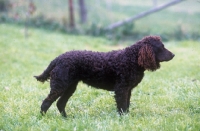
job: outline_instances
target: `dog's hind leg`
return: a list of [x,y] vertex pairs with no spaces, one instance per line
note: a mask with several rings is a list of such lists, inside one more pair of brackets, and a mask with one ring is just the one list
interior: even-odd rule
[[76,87],[78,83],[79,82],[75,82],[75,83],[69,86],[62,95],[57,102],[57,107],[62,116],[66,117],[67,116],[65,111],[65,107],[67,102],[71,96],[72,96],[76,89]]
[[59,83],[54,81],[50,81],[51,89],[51,90],[48,96],[46,97],[41,106],[41,113],[43,116],[45,112],[46,113],[49,108],[52,104],[53,102],[57,100],[57,98],[61,96],[65,90],[66,89],[62,86],[63,85]]

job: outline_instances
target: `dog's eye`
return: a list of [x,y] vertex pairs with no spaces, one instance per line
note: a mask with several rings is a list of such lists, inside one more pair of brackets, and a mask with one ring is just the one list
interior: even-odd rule
[[155,49],[155,52],[158,53],[163,51],[164,47],[164,45],[163,44],[159,44]]
[[164,44],[160,44],[159,48],[162,49],[164,48]]

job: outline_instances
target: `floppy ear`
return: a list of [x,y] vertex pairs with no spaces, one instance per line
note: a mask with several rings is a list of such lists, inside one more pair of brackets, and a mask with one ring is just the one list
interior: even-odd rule
[[138,64],[143,67],[147,70],[149,70],[153,71],[157,69],[158,68],[156,62],[155,57],[155,53],[154,53],[152,48],[151,45],[147,44],[146,44],[142,46],[139,51],[138,58]]

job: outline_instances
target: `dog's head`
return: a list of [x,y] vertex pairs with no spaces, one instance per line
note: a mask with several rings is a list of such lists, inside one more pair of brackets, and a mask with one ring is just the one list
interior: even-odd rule
[[161,41],[161,38],[157,36],[146,36],[148,37],[144,37],[140,42],[142,44],[140,50],[139,48],[138,60],[138,64],[143,67],[147,70],[149,70],[154,71],[160,67],[160,62],[167,61],[171,60],[175,55],[164,47],[164,45]]

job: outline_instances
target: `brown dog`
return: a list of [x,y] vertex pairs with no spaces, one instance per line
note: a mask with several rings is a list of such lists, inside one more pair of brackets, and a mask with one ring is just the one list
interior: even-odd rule
[[48,79],[50,79],[50,84],[51,90],[48,96],[43,102],[41,106],[41,114],[46,113],[46,112],[54,101],[59,98],[57,105],[58,109],[62,115],[66,117],[65,107],[68,100],[72,95],[75,92],[78,82],[81,81],[96,88],[102,89],[115,92],[115,98],[117,105],[118,112],[121,114],[128,111],[130,103],[131,90],[138,85],[141,81],[144,75],[144,71],[147,70],[154,71],[160,67],[160,62],[167,61],[171,60],[175,55],[166,49],[161,41],[160,37],[156,36],[148,36],[130,46],[124,49],[103,53],[105,52],[79,51],[70,51],[63,54],[54,59],[47,68],[41,75],[34,77],[39,81],[44,82]]

